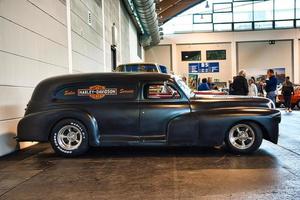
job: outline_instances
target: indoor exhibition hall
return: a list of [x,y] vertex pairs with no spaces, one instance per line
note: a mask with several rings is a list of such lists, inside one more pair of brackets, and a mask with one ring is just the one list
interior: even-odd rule
[[300,200],[300,0],[0,0],[0,200],[89,199],[127,200]]

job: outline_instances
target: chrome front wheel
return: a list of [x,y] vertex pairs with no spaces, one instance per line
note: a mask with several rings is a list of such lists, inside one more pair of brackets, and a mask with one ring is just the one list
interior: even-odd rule
[[252,146],[255,140],[255,136],[254,131],[249,125],[245,124],[239,124],[233,127],[232,127],[229,133],[229,140],[232,145],[238,149],[244,150]]
[[240,123],[236,124],[230,128],[226,135],[225,142],[227,146],[232,152],[237,153],[250,153],[256,151],[260,146],[262,142],[263,137],[261,128],[258,124],[251,122],[243,122],[245,123]]

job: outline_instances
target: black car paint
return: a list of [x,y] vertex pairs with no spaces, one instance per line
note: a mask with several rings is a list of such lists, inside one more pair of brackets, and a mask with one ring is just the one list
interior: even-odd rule
[[[47,142],[51,131],[55,124],[62,119],[73,118],[82,122],[87,128],[89,135],[89,142],[90,146],[137,145],[162,145],[179,146],[183,145],[212,146],[222,144],[224,140],[226,132],[235,124],[242,121],[251,121],[257,123],[263,131],[263,138],[276,144],[278,140],[278,124],[280,120],[280,112],[276,110],[267,108],[270,101],[264,98],[226,97],[211,97],[205,96],[188,98],[176,83],[176,81],[168,75],[153,73],[140,74],[124,73],[101,73],[97,74],[82,74],[61,76],[47,79],[41,82],[36,88],[29,103],[24,118],[18,123],[18,133],[17,137],[19,141],[34,141]],[[117,82],[125,87],[135,88],[132,98],[114,99],[106,98],[95,100],[88,98],[70,98],[58,95],[62,89],[77,86],[85,87],[100,82],[113,85]],[[181,99],[146,99],[144,93],[145,84],[157,83],[166,81],[178,90]]]

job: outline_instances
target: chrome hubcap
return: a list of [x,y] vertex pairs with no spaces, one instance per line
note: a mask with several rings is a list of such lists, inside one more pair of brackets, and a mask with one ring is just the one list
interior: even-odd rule
[[229,133],[229,140],[232,145],[237,148],[242,150],[245,149],[246,149],[252,146],[255,140],[255,135],[253,130],[249,125],[245,124],[239,124],[233,127],[232,127]]
[[66,125],[59,130],[57,137],[57,139],[59,146],[66,150],[73,150],[77,149],[80,145],[82,141],[82,134],[79,128],[75,126],[71,125]]

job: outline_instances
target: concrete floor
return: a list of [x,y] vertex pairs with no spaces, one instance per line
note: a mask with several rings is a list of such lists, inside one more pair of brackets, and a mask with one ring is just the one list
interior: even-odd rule
[[240,156],[227,153],[223,150],[208,148],[103,148],[91,150],[88,155],[74,159],[66,159],[56,156],[48,144],[41,144],[8,156],[0,158],[0,199],[115,199],[228,199],[300,199],[300,111],[296,111],[290,114],[283,113],[283,118],[280,128],[280,140],[278,146],[265,141],[258,152],[250,156]]

